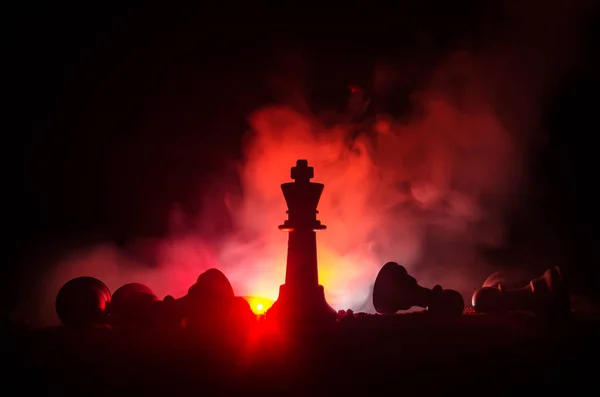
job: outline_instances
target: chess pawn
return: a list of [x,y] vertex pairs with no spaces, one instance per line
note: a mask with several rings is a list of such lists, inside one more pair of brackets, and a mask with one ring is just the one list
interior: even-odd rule
[[139,283],[128,283],[117,289],[113,294],[111,303],[109,307],[109,317],[111,325],[120,326],[147,326],[153,323],[152,319],[156,310],[158,299],[149,287]]
[[458,316],[462,314],[464,309],[464,301],[461,295],[457,291],[451,290],[445,290],[437,284],[432,290],[418,285],[414,277],[410,276],[404,267],[395,262],[388,262],[382,267],[377,276],[373,289],[373,304],[377,312],[383,314],[393,314],[400,310],[407,310],[414,306],[426,308],[430,313],[443,316]]
[[78,277],[66,282],[58,292],[55,303],[55,307],[58,317],[65,326],[77,328],[101,325],[106,324],[106,311],[111,299],[110,289],[101,281],[92,277]]
[[514,310],[530,311],[539,316],[558,318],[567,318],[570,314],[570,302],[563,278],[558,267],[554,267],[545,271],[543,275],[530,281],[526,286],[516,289],[506,289],[500,284],[494,287],[485,286],[477,290],[472,297],[472,304],[476,312],[483,313],[503,313]]

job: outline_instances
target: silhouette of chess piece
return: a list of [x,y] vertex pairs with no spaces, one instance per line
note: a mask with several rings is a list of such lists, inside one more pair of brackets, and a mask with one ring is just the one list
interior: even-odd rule
[[149,287],[139,283],[129,283],[122,286],[115,291],[112,296],[112,300],[108,310],[110,324],[116,326],[148,326],[153,325],[154,321],[158,299]]
[[180,319],[185,319],[186,324],[193,327],[214,324],[225,321],[231,312],[231,305],[234,305],[235,295],[233,289],[228,279],[220,270],[212,268],[199,275],[196,283],[189,288],[187,295],[173,302],[173,306],[178,312]]
[[278,228],[283,231],[289,232],[285,282],[280,288],[278,299],[267,312],[267,318],[274,319],[293,326],[318,326],[329,323],[334,323],[337,315],[336,311],[330,307],[325,298],[323,286],[319,285],[316,237],[316,231],[327,228],[317,220],[317,209],[324,185],[310,181],[314,176],[314,168],[308,166],[307,160],[297,160],[296,166],[291,168],[291,177],[295,181],[280,185],[288,208],[288,219]]
[[92,277],[78,277],[69,281],[62,286],[57,295],[55,303],[56,312],[60,320],[65,326],[77,328],[106,324],[106,313],[107,307],[111,301],[110,289],[101,281]]
[[228,307],[228,311],[227,314],[231,320],[229,325],[235,328],[240,328],[242,329],[256,322],[256,316],[252,310],[249,302],[245,298],[241,297],[234,297],[231,303]]
[[556,319],[562,319],[570,317],[570,299],[562,276],[558,267],[552,267],[544,272],[542,276],[532,280],[524,287],[510,290],[505,288],[500,284],[493,286],[485,286],[474,292],[472,299],[472,304],[476,312],[483,313],[504,313],[515,310],[531,311],[538,316]]
[[203,299],[212,299],[217,300],[234,298],[234,293],[233,288],[225,275],[219,270],[215,268],[211,268],[199,275],[195,284],[190,287],[188,291],[188,297],[200,304],[204,303]]
[[443,316],[458,316],[462,315],[464,308],[464,301],[461,295],[457,291],[451,290],[444,290],[441,286],[437,285],[432,289],[428,289],[419,285],[414,277],[410,276],[404,267],[395,262],[387,262],[380,270],[375,281],[373,289],[373,304],[377,312],[383,314],[393,314],[400,310],[407,310],[414,306],[425,308],[432,314]]

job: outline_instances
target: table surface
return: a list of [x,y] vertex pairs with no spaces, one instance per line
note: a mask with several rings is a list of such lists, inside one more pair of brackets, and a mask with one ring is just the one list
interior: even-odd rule
[[15,382],[21,392],[41,392],[45,395],[72,392],[88,395],[112,394],[179,395],[197,393],[235,395],[252,393],[286,395],[334,395],[382,390],[386,395],[393,392],[405,395],[439,393],[484,394],[501,395],[549,391],[566,385],[571,394],[597,386],[598,350],[596,340],[600,334],[600,322],[596,316],[577,314],[567,323],[550,324],[527,314],[514,313],[506,316],[467,314],[455,319],[439,319],[425,313],[410,313],[390,316],[370,315],[354,315],[336,323],[327,329],[290,332],[267,323],[258,323],[250,328],[216,330],[209,327],[175,330],[123,330],[101,327],[89,330],[72,330],[61,327],[35,330],[9,330],[6,375],[9,382]]

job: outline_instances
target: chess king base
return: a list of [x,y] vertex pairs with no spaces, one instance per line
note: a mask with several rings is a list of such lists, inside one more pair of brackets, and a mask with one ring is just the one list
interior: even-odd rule
[[295,290],[284,284],[280,286],[279,297],[272,307],[267,313],[267,319],[274,319],[290,325],[307,325],[324,324],[335,321],[337,313],[326,301],[323,286],[319,285],[309,288],[302,288],[302,290]]

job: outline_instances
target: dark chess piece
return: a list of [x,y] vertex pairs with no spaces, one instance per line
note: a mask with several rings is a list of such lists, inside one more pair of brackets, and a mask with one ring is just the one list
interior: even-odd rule
[[188,295],[191,299],[200,300],[204,298],[219,299],[227,299],[235,297],[232,286],[226,276],[219,270],[215,268],[211,268],[200,274],[195,284],[190,287],[188,291]]
[[109,320],[111,325],[120,326],[147,326],[152,325],[155,316],[158,299],[149,287],[139,283],[128,283],[117,289],[113,294],[111,303],[109,307]]
[[393,314],[400,310],[407,310],[414,306],[425,308],[432,314],[444,316],[461,316],[464,310],[464,301],[461,295],[457,291],[451,290],[444,290],[441,286],[437,285],[432,289],[419,286],[415,278],[409,275],[406,269],[402,266],[395,262],[388,262],[382,267],[377,276],[373,289],[373,304],[377,312],[383,314]]
[[317,218],[318,212],[317,207],[325,185],[309,181],[314,177],[314,168],[308,166],[307,160],[297,160],[296,166],[291,169],[291,177],[295,181],[282,184],[281,188],[288,207],[288,218],[278,229],[288,232],[288,246],[285,281],[280,287],[278,299],[268,311],[266,317],[293,327],[320,326],[336,322],[337,312],[326,302],[324,288],[319,284],[316,236],[316,231],[327,229]]
[[472,299],[472,304],[476,312],[483,313],[505,313],[509,311],[519,310],[532,312],[538,316],[559,319],[569,317],[571,312],[569,295],[559,268],[555,266],[545,271],[542,276],[532,280],[524,287],[510,290],[505,288],[500,284],[494,287],[485,286],[474,292]]
[[247,326],[251,324],[256,322],[256,316],[253,311],[248,301],[242,297],[236,297],[231,301],[231,305],[229,307],[229,313],[230,317],[234,324],[232,325],[240,325]]
[[217,322],[222,319],[226,320],[231,310],[231,305],[234,305],[235,295],[232,287],[226,276],[218,269],[210,268],[199,276],[196,283],[189,288],[188,294],[172,303],[171,304],[178,313],[180,319],[186,319],[187,326],[195,326],[204,325]]
[[92,277],[77,277],[65,283],[58,293],[55,302],[55,306],[58,317],[65,326],[77,328],[106,324],[106,313],[107,307],[111,301],[110,289],[101,281]]

